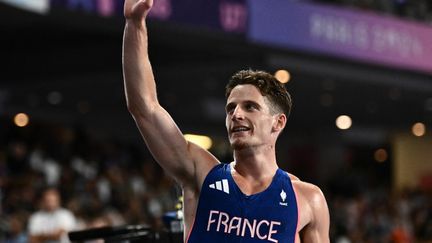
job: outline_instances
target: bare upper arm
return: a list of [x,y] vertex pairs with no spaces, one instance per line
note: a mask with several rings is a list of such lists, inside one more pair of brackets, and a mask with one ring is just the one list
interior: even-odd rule
[[206,150],[194,144],[187,141],[178,127],[166,110],[162,107],[158,105],[145,115],[133,114],[136,123],[148,148],[158,163],[172,176],[181,184],[200,182],[214,165],[218,163],[218,160]]
[[300,208],[300,224],[302,228],[300,230],[299,228],[302,241],[300,242],[311,243],[323,243],[330,242],[329,237],[330,218],[327,203],[325,197],[320,188],[312,184],[300,181],[296,181],[292,183],[295,184],[295,188],[298,195],[298,206],[302,208]]

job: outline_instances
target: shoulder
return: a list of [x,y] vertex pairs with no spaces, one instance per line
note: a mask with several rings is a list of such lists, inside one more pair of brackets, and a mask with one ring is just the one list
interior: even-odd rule
[[329,212],[326,200],[324,195],[321,189],[316,185],[298,180],[292,180],[293,187],[295,191],[297,198],[297,202],[299,209],[302,213],[301,215],[303,220],[302,225],[304,226],[309,225],[322,224],[328,221],[329,217]]
[[42,211],[37,211],[33,213],[30,216],[29,220],[31,221],[35,221],[43,219],[47,217],[47,214]]
[[32,213],[29,218],[29,224],[31,225],[35,223],[41,216],[39,211]]
[[33,234],[38,232],[43,228],[44,222],[46,219],[46,217],[44,213],[40,211],[34,212],[36,213],[31,214],[28,223],[28,229],[30,234]]
[[300,179],[296,176],[287,172],[286,172],[289,177],[291,180],[292,181],[300,181]]
[[293,180],[292,183],[295,191],[297,195],[299,202],[297,202],[302,204],[300,205],[307,205],[312,214],[315,215],[323,210],[328,211],[325,197],[321,189],[317,186],[313,184],[305,182],[298,180]]
[[302,181],[296,176],[287,172],[288,175],[291,180],[294,189],[296,193],[303,197],[307,199],[308,202],[313,202],[317,201],[326,200],[325,199],[324,195],[319,187],[311,183],[306,182]]
[[296,180],[292,180],[292,182],[293,186],[297,193],[302,194],[300,195],[306,198],[307,198],[309,202],[318,202],[326,199],[325,198],[324,195],[321,189],[317,186],[313,184],[306,182],[305,182],[298,179]]
[[73,214],[69,209],[63,208],[59,208],[56,212],[63,215],[73,216]]
[[61,225],[64,229],[68,231],[73,229],[75,228],[76,220],[76,219],[73,213],[69,210],[65,208],[62,208],[57,211],[58,213],[58,221],[59,226]]

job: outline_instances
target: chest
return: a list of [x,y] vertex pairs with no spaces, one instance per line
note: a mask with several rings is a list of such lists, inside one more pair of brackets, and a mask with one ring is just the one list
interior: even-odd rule
[[242,193],[245,195],[250,195],[257,194],[266,190],[270,185],[272,181],[272,178],[260,181],[252,180],[248,180],[243,177],[236,175],[238,174],[234,174],[233,173],[232,178],[234,182]]
[[188,242],[205,242],[209,243],[218,242],[294,242],[297,227],[298,217],[297,204],[294,191],[290,180],[283,171],[278,171],[270,183],[251,185],[239,183],[251,187],[245,187],[242,189],[251,192],[245,194],[237,184],[229,170],[228,166],[221,165],[210,172],[202,185],[193,229]]
[[[200,206],[208,212],[214,212],[208,216],[209,221],[217,218],[217,221],[230,220],[233,218],[237,218],[253,220],[255,219],[259,221],[264,219],[268,221],[282,222],[294,217],[297,221],[297,205],[295,195],[291,184],[280,180],[270,183],[262,185],[258,185],[242,184],[243,188],[241,189],[239,184],[232,178],[217,177],[206,181],[203,186],[200,199]],[[243,193],[244,190],[250,193]],[[226,219],[228,215],[230,219]]]

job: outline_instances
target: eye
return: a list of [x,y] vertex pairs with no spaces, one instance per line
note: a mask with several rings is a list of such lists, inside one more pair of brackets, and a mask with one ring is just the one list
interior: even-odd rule
[[245,105],[245,109],[248,111],[256,110],[257,108],[258,107],[254,104],[252,103],[248,103],[246,104]]
[[226,105],[225,111],[226,109],[226,114],[232,114],[233,110],[234,110],[234,106],[232,105],[228,105],[227,107]]

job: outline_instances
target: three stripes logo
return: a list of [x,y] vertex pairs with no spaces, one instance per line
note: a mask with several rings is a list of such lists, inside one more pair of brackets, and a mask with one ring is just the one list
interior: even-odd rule
[[214,183],[209,185],[210,188],[225,192],[225,193],[229,194],[229,189],[228,180],[226,179],[222,179],[221,181],[217,181]]

